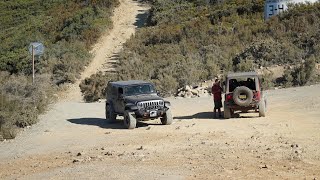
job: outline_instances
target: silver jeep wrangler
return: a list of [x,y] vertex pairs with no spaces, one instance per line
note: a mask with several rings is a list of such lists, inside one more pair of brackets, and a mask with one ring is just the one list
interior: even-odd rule
[[107,86],[105,111],[106,119],[110,121],[116,121],[117,116],[124,116],[124,123],[125,127],[129,129],[133,129],[136,127],[137,121],[152,120],[160,118],[162,124],[167,125],[172,124],[173,118],[170,109],[170,102],[163,100],[158,94],[155,89],[153,84],[143,81],[131,80],[133,81],[125,81],[109,82]]

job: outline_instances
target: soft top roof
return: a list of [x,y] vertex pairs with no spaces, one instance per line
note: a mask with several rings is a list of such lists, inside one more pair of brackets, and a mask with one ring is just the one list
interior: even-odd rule
[[150,84],[150,83],[145,81],[139,80],[132,80],[128,81],[120,81],[110,82],[110,84],[118,86],[125,86],[129,85],[142,84]]
[[241,77],[254,76],[258,76],[258,73],[254,72],[241,72],[237,73],[229,73],[227,76],[227,78],[232,78]]

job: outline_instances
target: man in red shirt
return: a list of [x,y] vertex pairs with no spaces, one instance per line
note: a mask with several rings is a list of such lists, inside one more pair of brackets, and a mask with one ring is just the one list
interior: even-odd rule
[[219,79],[216,79],[215,82],[212,87],[212,91],[214,102],[214,118],[218,117],[216,115],[216,114],[217,109],[219,113],[219,117],[222,118],[221,110],[222,106],[222,88],[221,88]]

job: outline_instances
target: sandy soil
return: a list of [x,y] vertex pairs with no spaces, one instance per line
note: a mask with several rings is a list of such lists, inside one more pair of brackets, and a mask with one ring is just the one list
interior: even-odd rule
[[123,129],[122,121],[110,125],[104,118],[104,103],[94,103],[62,102],[55,105],[51,111],[41,117],[40,123],[23,132],[17,139],[0,143],[0,179],[144,179],[305,179],[320,178],[320,118],[320,85],[310,87],[292,88],[288,89],[268,91],[269,104],[267,117],[261,119],[255,114],[240,114],[240,117],[227,120],[213,118],[211,97],[204,98],[184,99],[168,98],[172,103],[172,110],[174,114],[174,124],[166,126],[160,125],[160,121],[141,122],[136,129],[132,130]]
[[[133,130],[123,129],[122,121],[111,124],[104,118],[104,103],[84,103],[80,101],[80,95],[74,94],[66,101],[62,101],[52,106],[51,110],[41,116],[39,123],[24,131],[14,140],[0,142],[0,179],[320,179],[320,110],[320,85],[313,86],[268,91],[268,113],[266,118],[260,118],[255,114],[241,114],[240,117],[227,120],[213,118],[211,97],[184,99],[168,98],[172,103],[172,110],[174,117],[174,124],[166,126],[161,125],[159,120],[139,123],[137,128]],[[125,17],[131,12],[135,14],[128,23],[118,30],[135,27],[131,25],[138,21],[139,12],[143,14],[146,7],[141,6],[135,1],[123,0],[120,9],[116,11]],[[83,78],[98,70],[118,49],[114,46],[109,50],[104,51],[105,45],[97,46],[96,53],[102,56],[83,74]],[[119,45],[126,39],[122,38],[113,43]],[[104,37],[101,42],[108,42],[103,40],[109,37]]]

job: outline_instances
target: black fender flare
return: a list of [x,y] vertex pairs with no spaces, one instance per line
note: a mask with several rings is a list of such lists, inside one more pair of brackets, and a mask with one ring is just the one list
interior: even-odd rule
[[125,111],[134,111],[138,110],[138,108],[135,104],[129,103],[125,105]]
[[113,111],[114,111],[114,108],[113,103],[112,103],[108,101],[106,101],[106,105],[105,108],[108,106],[110,106]]

